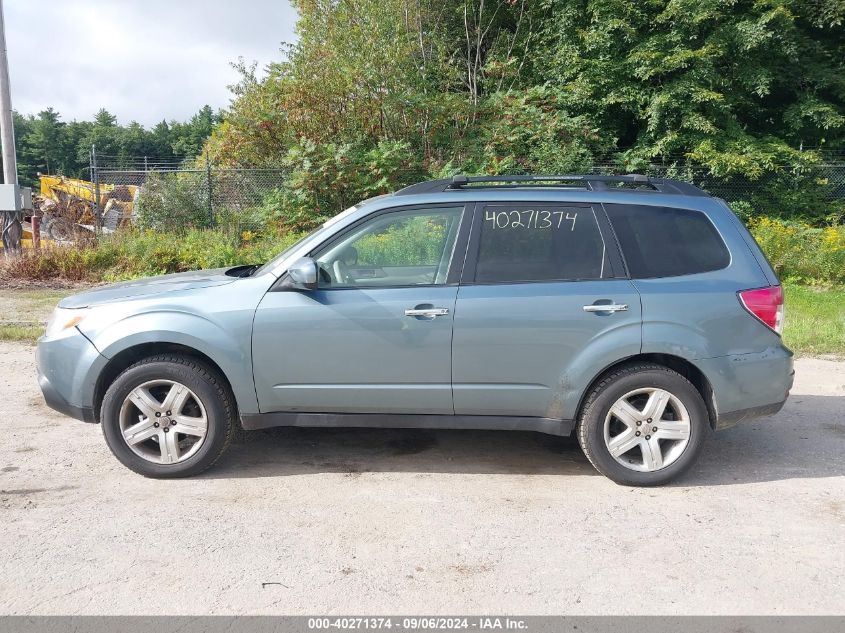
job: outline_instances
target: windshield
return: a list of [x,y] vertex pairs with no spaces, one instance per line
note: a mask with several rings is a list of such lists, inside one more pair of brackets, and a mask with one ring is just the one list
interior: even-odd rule
[[318,227],[305,235],[284,250],[272,259],[259,267],[251,274],[254,276],[258,276],[273,268],[281,261],[308,239],[327,229],[339,221],[357,211],[358,207],[352,206],[328,220]]

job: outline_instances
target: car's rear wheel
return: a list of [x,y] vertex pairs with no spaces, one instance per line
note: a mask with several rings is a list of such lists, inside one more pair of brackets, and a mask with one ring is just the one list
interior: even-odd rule
[[211,466],[221,455],[231,439],[235,425],[235,407],[228,389],[219,374],[205,364],[192,358],[178,355],[161,355],[142,360],[121,373],[104,395],[101,411],[101,422],[106,441],[113,454],[127,467],[144,476],[162,478],[191,476],[199,473]]
[[578,422],[577,435],[584,453],[597,470],[619,484],[638,486],[650,486],[664,484],[679,476],[694,463],[709,429],[708,411],[698,390],[680,374],[663,366],[647,364],[633,364],[612,371],[602,378],[588,396]]

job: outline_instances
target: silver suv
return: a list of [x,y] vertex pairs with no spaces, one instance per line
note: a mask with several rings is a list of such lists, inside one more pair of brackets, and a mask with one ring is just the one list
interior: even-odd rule
[[103,287],[62,300],[38,345],[39,383],[49,406],[87,422],[99,422],[112,453],[131,470],[152,477],[190,476],[207,469],[220,457],[239,423],[246,430],[280,426],[344,426],[520,430],[565,435],[575,432],[587,457],[600,472],[625,485],[657,485],[677,477],[693,463],[709,431],[781,409],[793,381],[792,353],[782,344],[783,296],[777,277],[749,233],[724,202],[687,183],[635,176],[460,177],[421,183],[348,209],[264,265],[177,274]]

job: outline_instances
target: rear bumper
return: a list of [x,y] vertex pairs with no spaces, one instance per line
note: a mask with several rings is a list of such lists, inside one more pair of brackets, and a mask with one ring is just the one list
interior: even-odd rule
[[781,410],[787,399],[776,403],[725,413],[718,416],[716,426],[717,430],[728,428],[747,420],[776,414]]
[[792,387],[794,378],[793,353],[782,345],[759,353],[734,355],[695,361],[711,384],[716,414],[715,429],[724,429],[746,420],[777,413],[783,406]]

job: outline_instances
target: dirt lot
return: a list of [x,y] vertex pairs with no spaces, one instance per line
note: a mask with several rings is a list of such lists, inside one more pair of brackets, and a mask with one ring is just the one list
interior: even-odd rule
[[594,472],[573,442],[526,433],[284,429],[255,434],[250,441],[233,447],[215,468],[198,479],[166,482],[143,479],[120,466],[107,450],[98,427],[66,419],[44,407],[35,382],[32,346],[0,343],[0,424],[5,431],[0,450],[0,614],[396,613],[689,613],[794,614],[845,613],[845,362],[798,360],[796,388],[784,411],[774,418],[725,431],[712,437],[697,468],[678,485],[660,489],[630,489],[614,485]]

